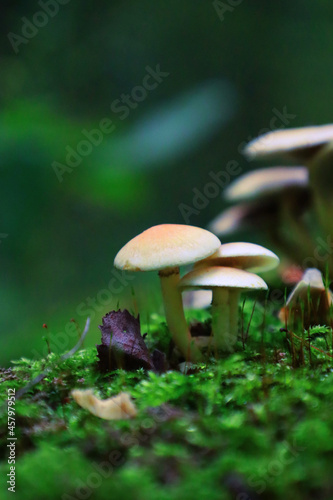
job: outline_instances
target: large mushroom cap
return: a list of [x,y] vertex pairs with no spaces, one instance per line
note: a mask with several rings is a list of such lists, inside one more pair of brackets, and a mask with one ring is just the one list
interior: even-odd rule
[[118,253],[115,258],[114,263],[115,267],[130,271],[147,271],[160,270],[190,264],[207,257],[215,252],[221,244],[220,240],[212,233],[204,229],[188,225],[168,224],[162,224],[149,228],[128,242]]
[[303,189],[309,187],[309,174],[306,167],[271,167],[269,168],[256,170],[245,174],[231,183],[229,187],[224,192],[224,196],[227,200],[235,202],[268,196],[274,193],[280,192],[286,189]]
[[211,266],[213,267],[200,267],[186,274],[180,281],[178,286],[183,289],[188,288],[196,289],[197,288],[205,289],[222,288],[244,290],[267,289],[267,285],[263,279],[256,275],[243,270],[227,267]]
[[251,159],[274,157],[278,155],[288,155],[300,159],[309,159],[325,144],[333,140],[333,124],[298,128],[283,130],[276,130],[263,135],[253,140],[245,147],[244,152],[247,157]]
[[273,269],[279,265],[279,259],[276,254],[262,246],[253,243],[237,242],[232,243],[222,244],[216,253],[205,259],[196,263],[195,267],[202,266],[217,266],[232,267],[253,272],[264,272]]

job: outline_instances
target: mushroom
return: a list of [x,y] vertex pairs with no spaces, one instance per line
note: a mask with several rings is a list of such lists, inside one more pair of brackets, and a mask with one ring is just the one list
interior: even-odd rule
[[[291,227],[299,233],[300,221],[299,215],[304,213],[304,206],[308,208],[311,197],[309,185],[309,173],[307,167],[271,167],[269,168],[261,169],[250,172],[236,179],[224,192],[225,199],[232,202],[248,202],[254,200],[258,202],[268,200],[272,203],[275,202],[281,217],[288,223],[293,225]],[[297,216],[297,223],[294,222]]]
[[258,228],[263,230],[271,227],[273,220],[273,224],[278,214],[278,204],[273,200],[266,200],[262,203],[255,201],[247,203],[242,203],[228,208],[223,211],[208,224],[208,229],[219,236],[226,236],[249,229]]
[[[308,183],[308,170],[304,167],[274,167],[258,170],[245,174],[231,183],[224,193],[226,200],[234,202],[240,202],[240,205],[227,210],[211,223],[209,228],[218,235],[224,234],[235,228],[245,226],[258,228],[265,231],[274,245],[296,261],[302,261],[314,252],[312,239],[302,217],[310,205],[311,195]],[[302,247],[296,245],[301,241]]]
[[258,276],[247,271],[228,267],[213,266],[209,267],[199,266],[198,268],[185,275],[180,281],[178,286],[182,289],[208,289],[213,291],[212,310],[212,329],[216,347],[222,350],[232,352],[235,343],[237,339],[238,329],[238,298],[240,293],[245,290],[267,290],[267,284]]
[[243,242],[236,242],[232,243],[222,244],[215,254],[195,263],[195,268],[202,266],[216,266],[231,267],[246,270],[254,273],[265,272],[274,269],[280,263],[278,256],[271,251],[264,247],[256,244]]
[[[333,155],[333,124],[318,126],[306,127],[284,130],[277,130],[261,136],[251,142],[245,147],[244,152],[249,159],[260,158],[272,158],[278,156],[287,156],[303,162],[308,166],[310,174],[310,181],[313,194],[313,204],[320,227],[321,226],[323,235],[331,234],[333,229],[332,224],[328,220],[327,213],[331,211],[333,207],[331,194]],[[333,267],[333,261],[330,266]]]
[[302,166],[296,167],[271,167],[263,169],[254,170],[243,175],[230,184],[223,194],[225,199],[232,202],[245,201],[251,199],[258,199],[262,197],[270,196],[276,194],[284,196],[289,191],[308,191],[309,187],[309,173],[307,168]]
[[[200,266],[208,267],[213,266],[219,266],[236,268],[254,273],[266,272],[275,268],[279,265],[280,260],[274,253],[262,246],[253,243],[237,242],[221,245],[217,252],[210,257],[197,262],[194,267],[197,268]],[[233,294],[233,299],[230,304],[230,318],[231,328],[234,332],[238,327],[238,305],[240,292],[235,291]]]
[[179,280],[179,266],[192,264],[216,252],[221,243],[217,237],[208,231],[200,228],[187,225],[169,224],[161,224],[150,228],[129,241],[118,253],[115,258],[114,264],[117,268],[130,271],[159,271],[166,318],[167,323],[174,342],[187,360],[195,361],[200,359],[201,353],[194,343],[189,331],[184,314],[181,293],[177,287]]
[[305,272],[301,280],[294,288],[290,294],[284,307],[280,310],[279,315],[280,320],[288,326],[288,322],[292,328],[301,320],[305,329],[313,325],[319,324],[323,325],[330,324],[330,314],[333,302],[333,294],[324,284],[321,272],[317,269],[313,268],[309,268]]
[[244,150],[244,154],[250,159],[272,158],[278,156],[285,156],[290,157],[299,161],[310,161],[326,143],[333,141],[333,123],[326,125],[305,127],[282,130],[277,130],[269,132],[255,139],[248,143]]
[[[249,231],[262,232],[268,238],[275,249],[284,254],[289,256],[293,261],[300,262],[304,261],[304,255],[312,255],[297,247],[289,238],[289,234],[281,231],[281,213],[280,200],[273,197],[272,199],[266,198],[261,201],[253,201],[246,203],[241,203],[232,207],[228,208],[222,212],[208,225],[208,229],[220,237],[226,237],[237,234],[244,236]],[[306,206],[301,198],[299,205],[295,206],[294,219],[295,224],[298,219],[298,215],[305,211]]]

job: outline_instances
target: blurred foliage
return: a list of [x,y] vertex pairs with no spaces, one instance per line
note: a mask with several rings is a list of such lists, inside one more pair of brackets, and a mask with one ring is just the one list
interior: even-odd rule
[[[209,180],[208,173],[222,169],[230,159],[238,161],[244,171],[250,168],[240,154],[240,146],[269,126],[273,108],[296,115],[291,126],[326,123],[332,120],[330,107],[331,95],[333,34],[331,24],[333,5],[329,0],[318,1],[242,2],[220,20],[212,2],[156,1],[86,1],[83,5],[73,0],[59,7],[59,12],[26,43],[19,45],[17,55],[8,37],[9,32],[21,36],[25,17],[30,22],[41,8],[37,1],[3,1],[1,6],[0,83],[0,140],[1,198],[0,233],[9,236],[0,239],[2,278],[0,283],[1,317],[0,362],[7,363],[11,358],[43,349],[42,323],[46,321],[53,332],[63,332],[72,316],[84,325],[85,315],[77,312],[79,304],[108,286],[115,254],[126,241],[147,227],[162,222],[183,223],[179,203],[192,204],[194,187],[201,190]],[[112,119],[116,129],[71,172],[64,174],[63,182],[59,182],[52,167],[54,161],[65,162],[66,146],[75,148],[83,138],[82,129],[95,130],[104,118]],[[113,102],[142,83],[149,65],[170,74],[123,120],[109,108]],[[205,226],[223,206],[218,195],[198,214],[191,216],[190,224]],[[135,287],[138,296],[155,295],[159,282],[140,277]],[[97,318],[115,305],[120,295],[100,304],[93,325],[97,342]],[[147,286],[140,295],[139,285],[143,282]],[[252,234],[243,237],[253,241]]]

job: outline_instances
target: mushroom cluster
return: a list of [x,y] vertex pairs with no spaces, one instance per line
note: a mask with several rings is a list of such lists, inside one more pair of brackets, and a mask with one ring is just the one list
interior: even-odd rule
[[234,233],[245,229],[258,230],[268,237],[274,248],[290,260],[300,265],[305,269],[310,265],[318,267],[323,272],[328,262],[330,275],[333,275],[333,256],[328,254],[326,259],[319,258],[315,264],[317,240],[320,235],[325,242],[333,232],[333,223],[329,215],[333,208],[333,200],[331,191],[333,166],[333,124],[323,126],[307,127],[285,130],[276,130],[263,135],[252,141],[245,147],[244,154],[250,160],[258,159],[275,160],[281,157],[286,160],[296,161],[301,166],[287,166],[269,167],[253,171],[242,176],[230,184],[223,194],[226,201],[233,204],[211,222],[209,229],[220,237],[229,236]]
[[161,224],[148,229],[132,239],[119,251],[115,258],[114,263],[116,268],[129,271],[158,271],[161,286],[167,324],[174,342],[186,360],[198,361],[201,357],[200,351],[193,340],[186,322],[183,307],[181,294],[178,285],[180,278],[179,267],[191,264],[210,256],[216,252],[220,246],[220,241],[215,235],[208,231],[200,228],[186,225],[170,224]]
[[[247,243],[234,243],[222,245],[217,237],[208,231],[197,227],[173,224],[163,224],[152,227],[130,240],[116,255],[114,265],[119,269],[131,271],[158,271],[160,279],[167,323],[174,342],[186,360],[197,361],[201,359],[201,351],[190,333],[184,313],[181,291],[188,289],[212,290],[212,330],[215,346],[223,351],[232,351],[237,340],[239,312],[239,297],[241,292],[247,290],[267,290],[267,284],[254,273],[270,270],[278,265],[279,259],[274,253],[258,245]],[[180,279],[179,266],[194,264],[194,269]]]
[[[131,271],[157,271],[160,278],[167,325],[176,346],[186,360],[197,361],[201,359],[200,343],[192,337],[184,315],[182,292],[188,290],[199,290],[205,294],[199,301],[203,307],[207,302],[207,297],[211,300],[213,342],[216,348],[226,351],[233,351],[237,338],[239,318],[239,298],[242,291],[267,290],[267,284],[256,274],[272,269],[278,265],[279,259],[274,253],[258,245],[247,243],[221,243],[217,236],[228,236],[240,230],[250,228],[263,231],[271,240],[274,248],[305,269],[309,266],[304,263],[315,254],[319,231],[325,239],[333,233],[332,219],[327,216],[327,210],[333,209],[331,190],[333,155],[333,125],[285,130],[277,130],[264,135],[249,143],[243,152],[249,159],[285,157],[297,161],[298,166],[275,166],[250,172],[235,180],[224,191],[223,196],[232,205],[212,221],[207,230],[187,225],[165,224],[154,226],[135,237],[118,252],[113,265],[119,269]],[[333,253],[329,251],[326,260],[320,260],[316,269],[308,270],[289,298],[287,303],[280,313],[280,318],[287,323],[290,317],[298,319],[300,312],[300,301],[304,301],[309,311],[307,325],[313,321],[313,309],[305,297],[313,296],[319,299],[319,307],[315,310],[318,316],[327,320],[327,311],[333,303],[332,294],[324,288],[321,273],[329,263],[329,274],[333,275]],[[192,270],[180,279],[179,267],[193,265]]]

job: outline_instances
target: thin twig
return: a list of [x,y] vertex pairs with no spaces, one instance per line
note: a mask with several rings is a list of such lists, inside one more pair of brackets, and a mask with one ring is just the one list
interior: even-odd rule
[[247,330],[245,336],[245,342],[247,342],[249,334],[249,331],[253,316],[256,305],[256,301],[255,299],[254,303],[250,318],[247,328]]
[[244,310],[246,298],[245,300],[244,298],[241,311],[241,335],[243,350],[245,349],[244,331]]
[[[75,346],[69,351],[61,356],[56,362],[57,363],[61,362],[69,358],[73,355],[79,350],[82,345],[85,338],[88,332],[90,324],[90,317],[88,317],[85,326],[84,330],[79,340]],[[16,394],[16,400],[22,397],[26,393],[34,386],[44,379],[48,373],[53,369],[53,365],[37,376],[32,380],[24,387],[19,390]]]

